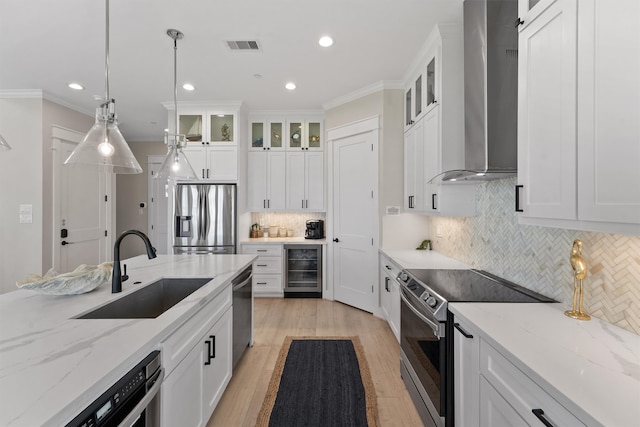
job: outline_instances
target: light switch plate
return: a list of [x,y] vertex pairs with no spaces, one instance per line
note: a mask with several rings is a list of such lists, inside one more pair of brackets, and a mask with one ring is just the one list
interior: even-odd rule
[[31,204],[20,204],[19,207],[19,222],[22,223],[29,223],[29,224],[33,222],[33,205]]

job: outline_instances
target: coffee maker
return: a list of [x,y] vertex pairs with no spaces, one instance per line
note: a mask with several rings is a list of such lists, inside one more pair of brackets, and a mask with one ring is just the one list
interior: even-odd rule
[[305,239],[324,239],[324,220],[307,220],[306,222]]

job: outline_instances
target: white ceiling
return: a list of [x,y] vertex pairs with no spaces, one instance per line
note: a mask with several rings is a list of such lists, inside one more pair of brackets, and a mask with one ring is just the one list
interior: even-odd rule
[[[167,112],[160,102],[173,101],[173,42],[166,34],[167,28],[176,28],[186,35],[178,44],[178,83],[189,82],[196,86],[196,91],[188,92],[179,87],[178,101],[243,101],[250,110],[320,110],[324,104],[380,81],[401,80],[436,22],[462,22],[462,0],[110,0],[110,95],[115,98],[122,132],[129,141],[160,140],[167,122]],[[105,1],[101,0],[0,0],[0,24],[3,34],[0,44],[0,90],[42,89],[45,93],[92,115],[97,105],[93,95],[104,95]],[[223,40],[258,40],[262,52],[231,52]],[[320,36],[330,34],[336,42],[329,48],[321,48],[317,42]],[[81,83],[87,89],[77,92],[66,87],[71,81]],[[299,87],[291,93],[283,87],[289,80]],[[256,80],[255,73],[264,76]]]

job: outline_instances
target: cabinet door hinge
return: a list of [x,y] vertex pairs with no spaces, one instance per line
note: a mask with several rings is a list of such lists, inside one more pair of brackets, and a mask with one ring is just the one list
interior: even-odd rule
[[106,203],[108,200],[108,195],[105,195],[104,199]]
[[374,244],[374,240],[372,237],[371,241],[372,247]]
[[374,293],[374,287],[372,284],[371,289],[372,293]]
[[107,229],[106,231],[105,229],[104,236],[107,237],[108,233]]
[[375,145],[371,144],[371,149],[373,153],[374,150],[374,146]]

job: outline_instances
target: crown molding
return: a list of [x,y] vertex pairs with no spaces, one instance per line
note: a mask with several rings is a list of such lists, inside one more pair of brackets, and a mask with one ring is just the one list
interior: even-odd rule
[[404,85],[402,81],[392,80],[394,81],[380,81],[364,87],[360,89],[342,96],[321,105],[325,111],[356,100],[363,97],[383,90],[392,90],[403,89]]
[[0,90],[0,98],[5,99],[38,99],[47,100],[56,104],[86,115],[93,117],[95,112],[83,108],[69,102],[53,95],[40,89],[20,89],[14,90],[8,89],[10,90]]

